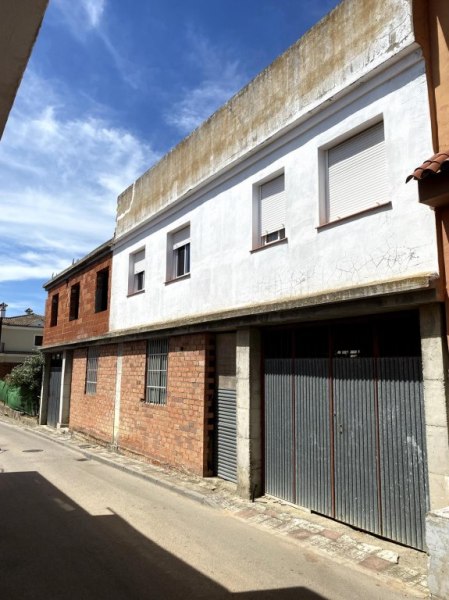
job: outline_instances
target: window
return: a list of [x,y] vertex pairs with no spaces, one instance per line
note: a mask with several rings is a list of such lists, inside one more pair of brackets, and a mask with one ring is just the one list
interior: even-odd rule
[[285,184],[284,173],[262,184],[257,186],[258,218],[258,233],[255,246],[263,246],[280,240],[285,239],[286,203]]
[[147,355],[147,368],[146,391],[146,402],[153,404],[166,404],[167,373],[168,359],[168,338],[148,340]]
[[95,308],[95,313],[101,312],[106,310],[108,305],[108,294],[109,272],[109,268],[107,268],[97,272],[96,283]]
[[69,317],[69,321],[78,319],[79,313],[80,288],[80,283],[71,286],[70,295]]
[[171,255],[169,258],[168,279],[171,280],[190,274],[190,224],[177,231],[170,234],[169,237],[169,242],[171,250]]
[[327,150],[327,182],[325,215],[323,221],[330,222],[388,203],[385,144],[383,123],[379,123],[374,126]]
[[142,249],[130,255],[129,276],[129,294],[133,294],[139,292],[144,291],[145,287],[145,249]]
[[91,395],[96,393],[97,383],[98,367],[99,355],[99,351],[98,347],[89,347],[87,353],[86,374],[86,378],[85,393]]
[[51,303],[51,311],[50,326],[56,326],[58,321],[58,314],[59,298],[59,294],[55,294],[52,298]]
[[43,344],[43,336],[41,335],[38,335],[34,336],[34,345],[37,346],[42,346]]

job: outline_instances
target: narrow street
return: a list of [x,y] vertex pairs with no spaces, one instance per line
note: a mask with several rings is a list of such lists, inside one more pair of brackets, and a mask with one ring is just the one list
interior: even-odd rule
[[80,454],[11,425],[0,424],[0,598],[9,600],[46,599],[101,600],[204,598],[234,598],[241,600],[260,598],[319,600],[324,599],[396,599],[414,597],[404,592],[389,589],[379,580],[301,549],[294,542],[254,528],[224,513],[207,507],[133,476],[87,459]]

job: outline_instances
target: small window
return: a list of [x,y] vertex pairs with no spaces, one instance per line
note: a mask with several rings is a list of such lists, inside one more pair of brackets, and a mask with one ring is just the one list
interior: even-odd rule
[[43,336],[41,335],[36,335],[34,338],[34,345],[37,346],[42,346],[43,344]]
[[374,126],[327,150],[327,182],[325,215],[322,221],[330,222],[388,203],[386,156],[385,149],[384,128],[383,123],[379,123]]
[[284,173],[258,186],[258,237],[256,246],[263,246],[281,240],[285,238],[286,205],[285,182]]
[[87,353],[86,373],[86,377],[85,394],[91,395],[96,393],[97,383],[98,368],[99,356],[99,351],[98,347],[89,347]]
[[101,312],[107,310],[108,304],[108,294],[109,272],[109,268],[107,268],[97,272],[96,283],[95,310],[96,313]]
[[143,249],[130,255],[129,276],[129,294],[133,294],[139,292],[144,291],[145,287],[145,249]]
[[167,377],[168,357],[168,338],[148,340],[147,355],[147,368],[146,391],[146,402],[152,404],[166,404]]
[[52,297],[51,304],[51,309],[50,326],[52,327],[57,325],[58,319],[59,296],[59,294],[56,294]]
[[77,320],[79,315],[80,288],[80,283],[71,286],[70,294],[69,321]]
[[168,279],[171,280],[190,274],[190,225],[189,225],[169,235],[169,242],[171,250],[169,261],[172,261],[168,268]]

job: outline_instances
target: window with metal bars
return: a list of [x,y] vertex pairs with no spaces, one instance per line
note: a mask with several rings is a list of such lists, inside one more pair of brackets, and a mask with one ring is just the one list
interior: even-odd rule
[[97,389],[98,364],[99,362],[99,347],[89,347],[87,353],[86,374],[86,378],[85,393],[91,395],[96,393]]
[[146,394],[145,398],[147,404],[166,404],[167,398],[167,381],[168,359],[168,338],[161,338],[148,341],[147,352],[147,366],[146,389]]

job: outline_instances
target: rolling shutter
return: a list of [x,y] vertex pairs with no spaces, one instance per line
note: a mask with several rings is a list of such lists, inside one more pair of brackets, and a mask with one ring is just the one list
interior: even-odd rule
[[134,272],[135,276],[137,274],[145,271],[145,250],[141,250],[133,255],[134,268]]
[[283,174],[275,178],[260,186],[260,235],[263,236],[285,228],[286,214],[286,199],[284,179]]
[[329,222],[388,202],[386,175],[386,162],[384,132],[384,123],[380,123],[328,150],[328,213],[327,218]]
[[190,226],[188,226],[172,234],[172,238],[173,248],[175,250],[180,247],[185,245],[190,242]]

